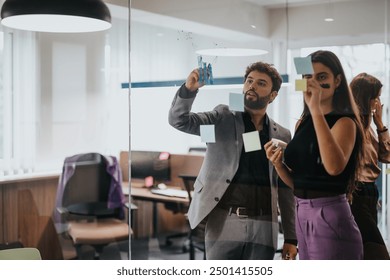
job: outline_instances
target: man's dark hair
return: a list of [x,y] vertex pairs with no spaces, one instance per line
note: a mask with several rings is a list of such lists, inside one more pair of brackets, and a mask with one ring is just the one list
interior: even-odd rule
[[254,71],[258,71],[258,72],[267,74],[271,79],[272,81],[272,91],[274,91],[278,92],[280,89],[282,83],[282,79],[279,73],[276,69],[273,64],[266,63],[262,62],[257,62],[250,64],[246,69],[245,75],[244,77],[244,81],[246,80],[250,72]]

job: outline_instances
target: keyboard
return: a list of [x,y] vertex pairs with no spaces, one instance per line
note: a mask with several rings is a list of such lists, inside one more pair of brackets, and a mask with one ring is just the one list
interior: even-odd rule
[[187,191],[183,190],[170,188],[164,189],[158,189],[152,188],[151,191],[154,194],[163,195],[173,197],[188,198],[188,194]]

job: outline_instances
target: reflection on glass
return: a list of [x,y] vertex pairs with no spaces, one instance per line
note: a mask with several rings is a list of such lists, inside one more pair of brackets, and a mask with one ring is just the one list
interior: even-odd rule
[[[386,1],[379,1],[369,4],[365,1],[337,1],[332,3],[332,12],[333,22],[324,22],[327,3],[314,5],[307,3],[290,5],[287,19],[285,5],[273,3],[262,5],[255,1],[198,1],[194,2],[169,0],[153,1],[132,0],[131,43],[131,83],[143,83],[144,87],[131,88],[131,150],[166,151],[174,155],[187,155],[190,148],[206,148],[207,144],[199,137],[178,132],[168,125],[167,116],[174,95],[186,78],[188,73],[197,67],[197,50],[215,48],[259,48],[267,50],[267,54],[255,56],[239,57],[208,56],[202,58],[212,64],[214,79],[222,78],[241,77],[243,69],[252,62],[260,60],[274,64],[280,73],[288,75],[290,82],[283,85],[278,97],[268,111],[271,118],[289,128],[293,135],[296,121],[300,116],[303,106],[302,93],[296,90],[292,82],[303,77],[296,72],[293,62],[294,57],[304,57],[315,50],[322,49],[331,50],[340,58],[349,81],[356,73],[367,72],[379,78],[384,84],[382,98],[385,107],[389,107],[389,91],[385,90],[389,85],[389,54],[384,26],[388,26]],[[205,86],[198,95],[191,110],[197,112],[212,110],[217,104],[230,104],[229,94],[242,94],[242,87],[236,85],[242,82],[220,86]],[[159,207],[159,228],[161,236],[173,231],[187,231],[186,221],[181,218],[174,218],[173,213]],[[133,254],[133,258],[165,258],[164,252],[170,248],[160,247],[154,252],[156,243],[148,243],[149,255],[141,255]],[[147,224],[140,222],[138,217],[138,228],[135,228],[135,240],[150,237],[150,231],[146,229]],[[380,217],[379,222],[384,238],[388,240],[388,217],[384,208],[379,213]],[[154,87],[154,82],[177,81],[174,85]],[[382,185],[385,189],[388,175],[384,174]],[[389,123],[388,109],[384,118]],[[361,18],[366,18],[365,25],[361,25]],[[384,206],[388,198],[382,197]],[[148,215],[152,216],[152,211],[150,207]],[[176,181],[182,188],[181,181]]]

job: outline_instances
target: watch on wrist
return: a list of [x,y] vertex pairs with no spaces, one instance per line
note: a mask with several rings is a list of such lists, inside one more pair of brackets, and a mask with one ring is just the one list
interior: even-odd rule
[[382,133],[388,130],[389,129],[385,126],[383,126],[383,128],[381,130],[377,129],[377,133]]

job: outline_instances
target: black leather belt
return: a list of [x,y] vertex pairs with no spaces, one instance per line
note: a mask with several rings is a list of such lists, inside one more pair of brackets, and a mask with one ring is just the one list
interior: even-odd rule
[[267,215],[271,215],[271,211],[266,211],[262,209],[259,209],[255,210],[244,207],[234,206],[228,207],[220,205],[218,207],[226,210],[228,210],[229,215],[235,214],[236,215],[239,217],[244,217],[242,218],[249,217],[260,216]]

